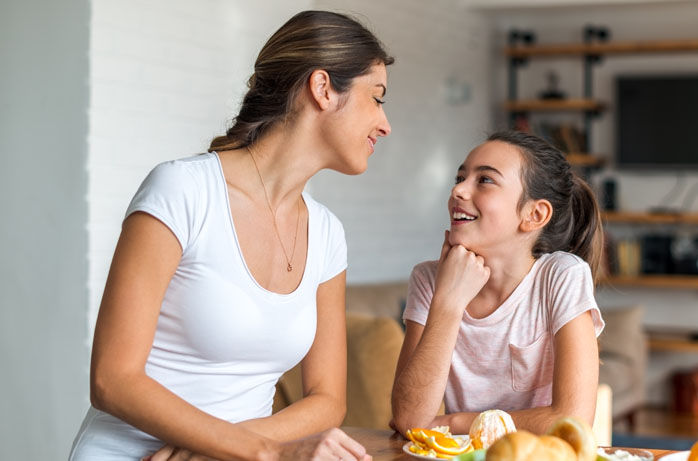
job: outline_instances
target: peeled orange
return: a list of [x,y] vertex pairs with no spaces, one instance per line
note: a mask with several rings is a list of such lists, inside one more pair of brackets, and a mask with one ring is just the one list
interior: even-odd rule
[[516,431],[514,423],[510,415],[504,411],[495,409],[496,410],[488,410],[481,413],[477,416],[471,425],[469,433],[472,443],[475,449],[488,448],[497,440],[505,435]]

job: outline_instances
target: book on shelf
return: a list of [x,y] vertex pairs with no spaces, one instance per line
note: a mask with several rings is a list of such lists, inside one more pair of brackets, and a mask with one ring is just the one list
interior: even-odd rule
[[587,151],[585,137],[582,131],[572,123],[556,123],[542,122],[536,125],[535,131],[537,134],[565,153],[582,153]]

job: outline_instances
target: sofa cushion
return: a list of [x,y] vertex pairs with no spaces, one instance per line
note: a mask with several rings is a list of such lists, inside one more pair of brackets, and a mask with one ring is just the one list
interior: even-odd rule
[[[402,328],[393,318],[373,316],[348,312],[347,317],[347,413],[343,424],[349,426],[388,429],[392,415],[391,404],[392,383],[404,335]],[[298,365],[283,375],[279,381],[272,411],[276,412],[303,397],[301,367]]]
[[648,353],[646,336],[643,325],[644,309],[640,306],[604,309],[602,313],[606,326],[599,338],[601,366],[600,364],[599,382],[609,384],[613,392],[613,415],[616,417],[633,410],[644,404],[644,387]]

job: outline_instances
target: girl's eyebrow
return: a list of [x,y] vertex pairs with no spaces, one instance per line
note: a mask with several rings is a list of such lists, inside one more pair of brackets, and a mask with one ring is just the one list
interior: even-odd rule
[[[493,167],[488,165],[482,165],[475,167],[475,171],[481,172],[486,171],[495,173],[501,177],[503,177],[503,175],[500,171]],[[458,173],[466,170],[465,165],[461,164],[458,169]]]
[[381,87],[383,89],[382,96],[383,97],[385,96],[387,89],[385,85],[379,83],[379,84],[374,85],[377,87]]

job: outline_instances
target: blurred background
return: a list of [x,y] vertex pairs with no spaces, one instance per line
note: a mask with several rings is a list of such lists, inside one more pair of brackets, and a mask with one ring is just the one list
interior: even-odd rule
[[[387,113],[394,132],[379,142],[365,174],[355,178],[324,171],[310,182],[309,193],[333,210],[344,223],[349,249],[348,283],[361,284],[404,281],[417,262],[437,258],[448,219],[445,206],[455,171],[467,153],[494,130],[518,124],[543,134],[568,126],[584,140],[566,150],[596,156],[590,166],[582,160],[579,169],[613,206],[608,209],[642,212],[659,207],[691,216],[698,208],[697,172],[680,164],[631,168],[617,162],[617,76],[671,74],[698,76],[698,49],[600,57],[586,81],[583,58],[527,60],[515,65],[516,97],[539,100],[546,91],[559,100],[582,98],[587,80],[593,84],[593,98],[607,102],[588,117],[566,112],[536,119],[530,110],[506,110],[505,101],[511,98],[512,62],[505,52],[514,31],[541,44],[580,43],[589,24],[606,31],[609,41],[655,41],[698,39],[698,1],[570,0],[258,0],[3,0],[0,4],[0,394],[0,459],[65,459],[87,406],[89,358],[92,330],[124,211],[141,180],[159,162],[204,152],[213,137],[223,133],[236,112],[256,55],[266,39],[293,14],[304,9],[329,9],[354,15],[380,37],[397,62],[388,69]],[[612,284],[599,287],[599,303],[607,307],[644,304],[646,329],[698,329],[698,276],[682,285]],[[647,372],[646,401],[660,406],[667,403],[667,376],[674,368],[698,365],[698,353],[657,352]],[[642,264],[625,261],[621,275],[616,249],[608,270],[619,276],[643,273]],[[638,225],[619,223],[615,240],[642,242],[644,237],[632,234]],[[678,229],[689,247],[698,231],[690,222]],[[678,233],[660,222],[663,235]]]

